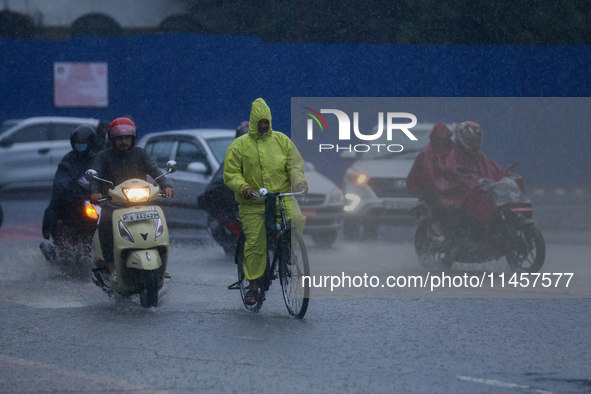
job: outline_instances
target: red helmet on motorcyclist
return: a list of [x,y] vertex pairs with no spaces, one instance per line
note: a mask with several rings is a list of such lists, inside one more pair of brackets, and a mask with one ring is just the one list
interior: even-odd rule
[[483,131],[479,124],[471,121],[466,121],[457,125],[455,132],[455,140],[458,145],[467,152],[471,154],[475,154],[481,149],[483,141]]
[[137,136],[137,130],[136,126],[133,121],[128,118],[120,117],[112,121],[109,126],[109,139],[112,146],[115,146],[114,142],[114,138],[122,136],[132,136],[132,141],[130,149],[136,144]]

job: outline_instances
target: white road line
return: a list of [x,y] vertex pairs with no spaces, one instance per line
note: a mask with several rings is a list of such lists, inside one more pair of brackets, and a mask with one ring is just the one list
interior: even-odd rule
[[108,377],[86,372],[73,370],[57,366],[11,356],[0,354],[0,361],[19,366],[36,368],[83,380],[105,384],[117,387],[121,390],[155,394],[166,394],[170,393],[169,391],[156,389],[143,385],[137,385],[124,380],[108,378]]
[[497,380],[491,379],[476,378],[467,376],[457,376],[459,379],[476,383],[480,383],[498,387],[507,388],[519,388],[523,390],[528,392],[532,392],[542,394],[553,394],[552,392],[543,390],[534,389],[530,389],[530,386],[526,385],[522,385],[514,383],[505,382]]

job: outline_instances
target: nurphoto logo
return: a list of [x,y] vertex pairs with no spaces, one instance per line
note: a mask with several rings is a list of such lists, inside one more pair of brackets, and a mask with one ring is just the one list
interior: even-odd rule
[[[357,139],[365,141],[374,141],[381,138],[385,128],[387,140],[392,141],[394,131],[402,131],[406,137],[413,141],[418,140],[409,130],[417,124],[417,120],[416,116],[410,113],[402,112],[386,112],[386,122],[384,122],[384,112],[379,112],[377,127],[372,134],[363,134],[359,129],[359,112],[353,112],[353,133]],[[319,127],[321,131],[328,130],[328,126],[326,121],[322,114],[332,114],[336,116],[339,125],[338,132],[338,141],[351,141],[351,122],[349,116],[343,111],[336,109],[320,109],[320,112],[308,107],[303,107],[313,113],[306,112],[311,118],[307,120],[307,140],[313,140],[314,136],[314,120]],[[392,152],[401,152],[404,148],[399,144],[374,144],[340,145],[336,144],[336,151],[345,150],[359,152],[366,152],[372,149],[378,150],[382,147]],[[335,145],[331,144],[319,144],[319,151],[335,149]],[[410,120],[410,122],[400,123],[402,119]]]

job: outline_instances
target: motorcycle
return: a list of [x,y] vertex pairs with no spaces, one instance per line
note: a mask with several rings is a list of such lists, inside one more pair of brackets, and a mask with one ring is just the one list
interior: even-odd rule
[[[76,190],[72,192],[73,196],[60,209],[59,217],[51,230],[52,243],[44,241],[39,245],[40,249],[46,260],[59,266],[73,275],[84,273],[90,266],[90,256],[92,237],[96,228],[101,208],[90,203],[89,199],[90,195],[89,184],[86,178],[82,177],[77,180]],[[70,172],[72,167],[67,163],[61,162],[58,167],[63,171]]]
[[[421,203],[411,210],[411,214],[418,218],[422,217],[415,234],[415,250],[420,261],[426,268],[449,268],[454,262],[467,263],[481,263],[499,259],[505,257],[512,270],[523,272],[539,272],[545,260],[545,240],[532,219],[533,209],[531,201],[524,195],[515,177],[507,175],[508,171],[516,167],[517,161],[508,167],[502,179],[497,182],[490,179],[481,178],[478,186],[492,202],[495,208],[490,224],[486,226],[470,218],[465,218],[452,206],[453,202],[443,199],[431,200],[421,199]],[[460,166],[456,168],[459,173],[478,173],[478,171]]]
[[208,231],[212,237],[223,249],[226,255],[233,256],[235,251],[242,228],[242,224],[239,218],[238,204],[235,200],[233,192],[224,184],[223,179],[223,164],[214,176],[203,194],[197,198],[199,208],[207,212],[207,227]]
[[[155,307],[158,303],[158,292],[163,286],[167,271],[169,240],[168,228],[162,209],[158,206],[151,204],[164,194],[156,183],[152,184],[140,179],[130,179],[116,186],[109,181],[97,177],[96,170],[88,170],[85,177],[89,181],[96,180],[112,184],[107,196],[98,201],[108,202],[115,207],[113,211],[113,244],[115,271],[118,277],[116,284],[109,281],[104,262],[98,231],[95,232],[92,243],[92,261],[101,268],[93,269],[92,281],[110,295],[114,292],[127,297],[138,293],[142,307]],[[165,165],[166,172],[154,180],[176,171],[176,162],[171,160]]]

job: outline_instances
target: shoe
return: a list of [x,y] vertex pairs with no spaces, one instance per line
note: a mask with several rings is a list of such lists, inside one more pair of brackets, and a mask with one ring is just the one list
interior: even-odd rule
[[110,275],[108,280],[113,284],[117,284],[117,276],[116,271],[113,271]]
[[94,271],[92,274],[92,280],[95,285],[102,288],[103,287],[105,286],[104,283],[102,276],[101,276],[99,271]]
[[52,262],[56,260],[57,256],[54,247],[48,242],[44,241],[40,243],[39,247],[41,251],[41,252],[47,261]]

